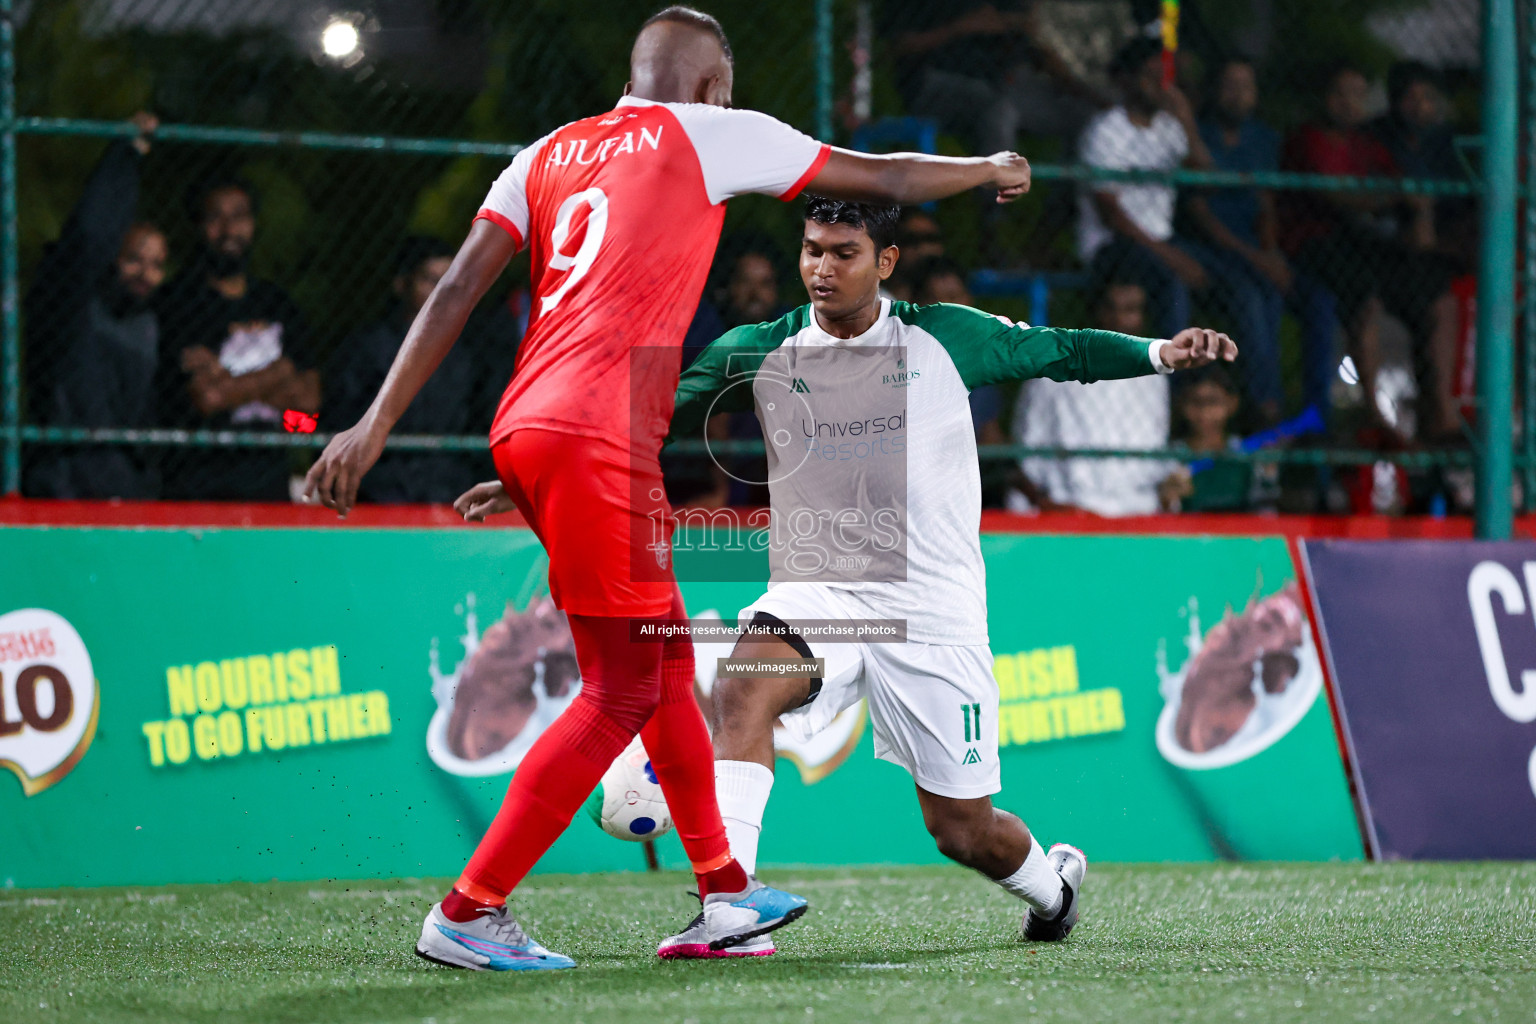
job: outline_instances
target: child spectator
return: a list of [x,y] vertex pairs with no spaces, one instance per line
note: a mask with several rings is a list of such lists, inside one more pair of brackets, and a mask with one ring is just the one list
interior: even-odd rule
[[[1230,426],[1241,405],[1240,390],[1225,367],[1212,365],[1194,373],[1178,391],[1175,401],[1175,412],[1185,431],[1183,446],[1193,453],[1211,455],[1235,448],[1239,439],[1231,433]],[[1160,503],[1166,508],[1195,512],[1249,510],[1253,478],[1251,463],[1216,459],[1203,466],[1181,467],[1159,484]]]

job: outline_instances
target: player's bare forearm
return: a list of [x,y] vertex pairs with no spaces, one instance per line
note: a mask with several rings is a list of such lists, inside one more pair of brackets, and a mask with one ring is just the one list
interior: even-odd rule
[[372,428],[389,432],[459,337],[472,311],[504,270],[515,250],[514,240],[504,229],[485,220],[477,220],[448,270],[415,318],[384,382],[365,417]]
[[806,188],[810,193],[850,201],[897,204],[914,204],[940,199],[986,185],[997,189],[999,202],[1008,202],[1030,189],[1030,169],[1027,159],[1012,153],[1001,153],[988,157],[959,158],[910,153],[873,155],[834,148],[826,164]]
[[503,228],[482,220],[476,221],[450,267],[414,321],[380,391],[359,423],[335,436],[306,476],[305,494],[345,517],[355,501],[361,479],[380,457],[390,430],[456,341],[473,309],[505,268],[517,245]]

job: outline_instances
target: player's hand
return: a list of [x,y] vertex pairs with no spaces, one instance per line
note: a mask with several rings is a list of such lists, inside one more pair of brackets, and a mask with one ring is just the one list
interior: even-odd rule
[[1031,183],[1031,168],[1026,158],[1013,152],[1000,152],[988,158],[994,166],[993,186],[997,189],[997,202],[1002,203],[1010,202],[1029,191]]
[[1237,345],[1227,335],[1212,330],[1200,328],[1187,328],[1176,335],[1163,346],[1160,354],[1164,363],[1175,370],[1185,370],[1199,368],[1218,361],[1234,362],[1238,353]]
[[514,511],[515,505],[498,479],[477,484],[460,496],[453,504],[454,509],[468,522],[480,522],[491,515]]
[[333,437],[318,460],[306,475],[304,493],[306,500],[318,500],[323,506],[336,510],[343,519],[355,504],[360,481],[381,455],[388,431],[375,429],[366,415],[359,423]]

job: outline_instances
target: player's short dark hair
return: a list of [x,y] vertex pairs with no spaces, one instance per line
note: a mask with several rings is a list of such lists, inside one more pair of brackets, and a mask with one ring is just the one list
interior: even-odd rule
[[1423,83],[1443,91],[1442,79],[1436,71],[1423,62],[1409,60],[1393,64],[1389,70],[1387,78],[1387,89],[1390,103],[1394,108],[1412,85]]
[[733,52],[723,27],[717,19],[706,13],[684,5],[671,5],[657,12],[647,19],[641,27],[641,32],[657,23],[668,22],[689,26],[712,34],[719,43],[728,62],[734,64]]
[[1111,76],[1116,78],[1139,73],[1148,60],[1162,53],[1163,47],[1160,39],[1144,36],[1137,36],[1129,41],[1114,55],[1108,69]]
[[436,237],[417,235],[412,235],[403,239],[396,248],[394,266],[396,276],[409,277],[413,275],[428,261],[441,258],[450,258],[455,255],[455,249],[446,242]]
[[216,174],[204,178],[196,182],[188,191],[185,197],[187,214],[193,223],[201,224],[206,213],[206,204],[213,194],[224,191],[240,191],[248,198],[253,215],[259,212],[260,200],[259,193],[250,181],[240,176],[232,174]]
[[822,224],[845,224],[865,230],[874,243],[877,252],[896,244],[896,239],[901,210],[899,206],[842,201],[813,195],[806,198],[805,219]]

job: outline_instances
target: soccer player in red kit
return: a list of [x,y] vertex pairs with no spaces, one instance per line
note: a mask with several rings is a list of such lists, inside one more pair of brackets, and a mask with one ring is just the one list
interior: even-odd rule
[[732,59],[723,30],[713,18],[688,8],[670,6],[647,21],[634,42],[627,93],[611,112],[568,124],[522,150],[494,185],[452,265],[418,315],[381,390],[359,423],[335,436],[309,474],[305,490],[344,516],[397,419],[457,338],[468,316],[520,247],[531,248],[533,311],[515,371],[493,424],[489,443],[504,488],[549,552],[551,594],[570,620],[582,682],[578,697],[525,754],[498,814],[458,881],[424,923],[417,953],[452,966],[499,970],[569,968],[574,962],[535,943],[508,914],[506,898],[567,825],[617,754],[640,733],[699,884],[705,943],[662,945],[667,956],[718,956],[803,914],[805,900],[759,884],[731,856],[715,798],[712,746],[693,692],[692,644],[685,634],[660,643],[637,640],[687,616],[668,560],[672,521],[662,488],[658,454],[670,421],[685,331],[696,307],[717,244],[727,198],[755,191],[789,201],[808,186],[826,196],[892,203],[923,202],[985,185],[1006,202],[1029,188],[1029,164],[1014,154],[962,159],[914,155],[874,156],[833,149],[765,115],[731,109]]

